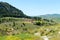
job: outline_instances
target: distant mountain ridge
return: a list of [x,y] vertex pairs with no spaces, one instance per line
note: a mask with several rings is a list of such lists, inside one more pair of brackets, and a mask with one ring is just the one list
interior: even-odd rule
[[26,15],[20,10],[7,3],[5,2],[0,2],[0,17],[26,17],[28,15]]
[[50,19],[55,20],[60,22],[60,14],[47,14],[45,15],[40,15],[39,17],[45,18],[46,19]]

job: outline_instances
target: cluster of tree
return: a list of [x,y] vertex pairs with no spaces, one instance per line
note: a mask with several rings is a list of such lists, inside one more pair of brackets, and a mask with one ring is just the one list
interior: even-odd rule
[[57,23],[55,21],[46,19],[40,19],[42,18],[39,19],[35,22],[33,23],[36,25],[42,26],[44,25],[48,26],[46,25],[55,25]]

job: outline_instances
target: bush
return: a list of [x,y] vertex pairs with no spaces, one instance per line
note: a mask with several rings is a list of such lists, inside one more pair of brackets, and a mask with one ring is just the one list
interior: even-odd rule
[[35,22],[35,25],[42,26],[42,23],[40,22]]

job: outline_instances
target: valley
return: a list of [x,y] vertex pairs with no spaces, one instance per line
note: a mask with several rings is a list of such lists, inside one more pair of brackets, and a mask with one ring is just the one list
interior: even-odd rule
[[[60,40],[60,15],[59,14],[57,15],[58,14],[53,15],[49,15],[37,16],[39,17],[35,16],[34,17],[26,15],[23,13],[24,12],[20,10],[5,2],[0,2],[0,40]],[[59,20],[59,21],[58,22],[58,20]]]

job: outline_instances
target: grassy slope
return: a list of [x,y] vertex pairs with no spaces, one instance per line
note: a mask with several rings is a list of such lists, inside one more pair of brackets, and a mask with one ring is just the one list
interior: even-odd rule
[[[49,36],[52,36],[52,38],[50,38],[50,40],[59,40],[60,38],[59,38],[60,36],[59,36],[60,35],[59,32],[60,32],[60,25],[59,24],[58,25],[53,25],[53,26],[37,26],[37,25],[34,25],[32,23],[29,23],[27,22],[25,23],[25,26],[21,27],[22,23],[23,23],[23,20],[21,18],[11,18],[14,19],[16,24],[15,27],[20,27],[20,28],[18,29],[19,30],[19,32],[22,32],[21,34],[15,35],[13,37],[11,34],[10,36],[0,36],[0,40],[17,40],[18,39],[18,40],[36,40],[36,39],[39,39],[39,40],[44,40],[41,38],[41,36],[48,36],[49,37]],[[0,24],[0,29],[3,29],[4,31],[7,26],[7,28],[12,28],[12,25],[13,25],[13,21],[5,22]],[[36,36],[34,35],[36,31],[40,33],[40,36]],[[28,31],[29,31],[29,33],[23,30],[23,28],[27,28]],[[10,19],[8,17],[6,19]],[[22,33],[25,32],[25,33]],[[23,31],[23,32],[22,32]]]

